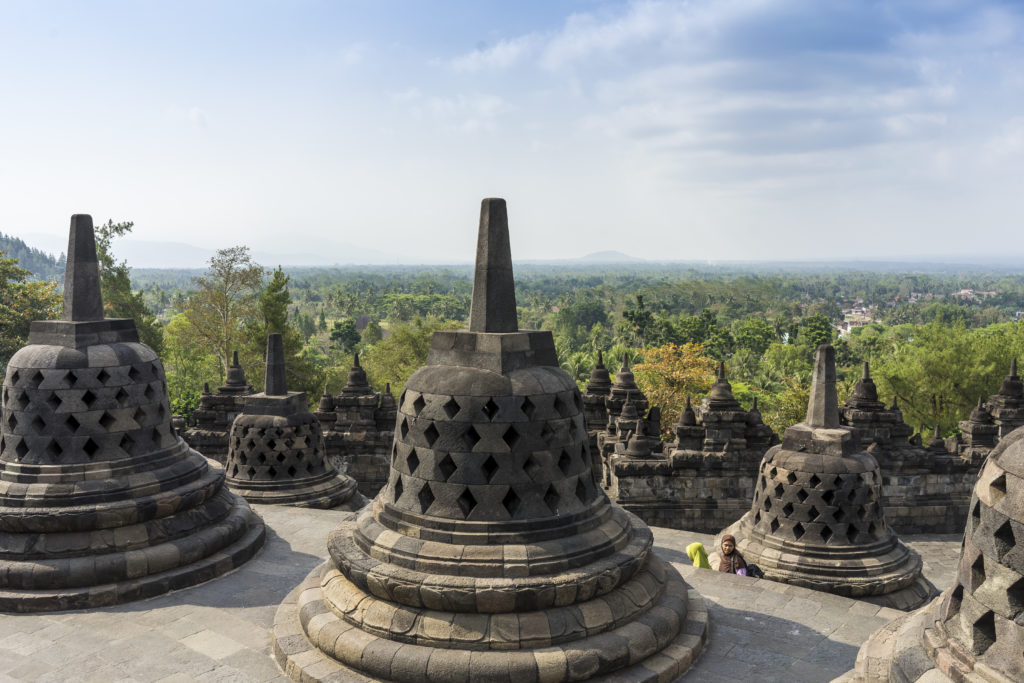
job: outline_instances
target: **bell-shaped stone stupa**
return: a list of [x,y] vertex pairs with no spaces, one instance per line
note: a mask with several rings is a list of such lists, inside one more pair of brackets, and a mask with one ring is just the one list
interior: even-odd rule
[[230,430],[228,458],[225,465],[228,486],[251,502],[321,508],[345,507],[355,511],[368,502],[356,489],[356,483],[352,478],[338,473],[326,458],[323,435],[319,421],[308,409],[305,392],[287,392],[282,337],[277,333],[267,336],[265,391],[245,397],[243,412],[235,418]]
[[263,522],[244,501],[224,487],[224,470],[188,447],[173,431],[163,366],[155,353],[140,342],[132,319],[104,319],[92,219],[86,214],[71,218],[62,319],[32,322],[28,344],[10,358],[3,383],[0,443],[0,610],[25,612],[89,608],[140,599],[203,582],[234,569],[253,556],[264,540]]
[[939,598],[913,614],[897,619],[876,632],[859,651],[855,672],[844,679],[909,683],[913,681],[986,681],[1007,683],[1024,680],[1024,428],[1019,428],[1000,441],[989,456],[974,488],[955,582]]
[[769,579],[872,601],[901,609],[911,609],[922,605],[931,595],[931,586],[921,576],[921,558],[901,543],[886,522],[880,502],[881,482],[877,461],[861,448],[855,429],[840,425],[837,396],[834,348],[824,344],[817,349],[809,404],[805,421],[787,428],[781,445],[773,447],[765,455],[760,466],[751,510],[722,533],[733,534],[747,562],[759,564]]
[[329,536],[329,558],[281,604],[275,620],[275,655],[295,680],[486,681],[575,681],[608,676],[629,681],[674,680],[689,667],[706,638],[706,609],[677,573],[652,552],[652,533],[639,519],[611,503],[593,481],[580,395],[572,378],[559,368],[550,331],[518,331],[505,201],[483,200],[469,330],[435,332],[426,365],[410,377],[400,398],[389,482],[372,504]]

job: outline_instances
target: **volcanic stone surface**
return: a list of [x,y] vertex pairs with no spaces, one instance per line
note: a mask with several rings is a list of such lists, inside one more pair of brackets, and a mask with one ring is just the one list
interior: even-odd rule
[[514,315],[491,299],[514,302],[504,200],[483,200],[475,287],[483,287],[484,299],[474,296],[470,330],[435,332],[426,365],[410,377],[399,400],[389,482],[372,504],[328,537],[330,560],[316,569],[282,604],[275,619],[275,656],[294,680],[476,681],[671,680],[683,674],[699,653],[707,637],[707,612],[677,572],[652,553],[652,533],[639,519],[612,504],[595,484],[588,450],[582,400],[573,380],[559,368],[550,332],[518,331]]
[[350,477],[338,473],[327,459],[320,422],[308,409],[305,392],[288,392],[285,383],[285,365],[281,334],[269,334],[268,339],[265,391],[245,397],[243,412],[234,419],[229,436],[229,449],[226,465],[228,486],[251,502],[323,508],[345,507],[353,511],[362,507],[368,502],[356,489],[356,482]]
[[172,427],[164,371],[158,355],[140,342],[133,320],[104,319],[92,223],[88,215],[72,216],[62,320],[32,322],[28,345],[12,356],[3,381],[0,438],[0,610],[26,612],[94,607],[145,598],[208,580],[238,567],[260,548],[265,537],[262,521],[243,500],[223,487],[224,471],[182,442]]
[[878,603],[904,610],[919,607],[932,595],[931,587],[921,576],[921,557],[901,544],[885,520],[881,504],[881,478],[876,460],[861,449],[859,437],[851,427],[840,426],[837,396],[834,349],[824,344],[816,352],[814,375],[806,420],[785,430],[782,444],[767,451],[760,466],[751,510],[722,533],[733,534],[747,562],[759,564],[767,578],[852,597],[877,599]]
[[848,679],[878,681],[1024,681],[1024,428],[1018,428],[999,442],[986,461],[974,489],[955,582],[937,599],[917,612],[894,621],[876,632],[859,652],[855,670]]

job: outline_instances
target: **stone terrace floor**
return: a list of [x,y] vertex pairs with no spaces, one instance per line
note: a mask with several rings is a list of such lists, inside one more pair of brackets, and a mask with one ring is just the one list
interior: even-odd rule
[[[0,615],[0,681],[285,681],[271,656],[270,629],[278,603],[326,556],[326,535],[346,513],[256,505],[268,528],[268,543],[258,556],[236,572],[206,584],[145,601],[100,610],[32,615]],[[657,548],[709,602],[711,626],[709,645],[685,681],[828,681],[852,667],[860,644],[877,628],[900,613],[893,610],[806,589],[689,567],[683,549],[692,541],[713,542],[710,535],[655,528]],[[919,536],[905,538],[924,558],[926,576],[941,589],[953,583],[960,536]]]

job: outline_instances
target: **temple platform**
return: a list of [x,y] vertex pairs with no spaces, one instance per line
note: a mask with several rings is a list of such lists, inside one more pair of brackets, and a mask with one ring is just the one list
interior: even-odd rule
[[[98,610],[27,615],[0,615],[0,681],[164,681],[287,681],[271,655],[271,627],[280,602],[326,555],[326,536],[348,512],[255,504],[253,508],[265,519],[268,539],[263,550],[243,567],[220,579],[148,600]],[[692,568],[685,557],[684,546],[695,541],[713,544],[712,535],[654,527],[656,551],[679,570],[685,580],[706,600],[710,614],[709,643],[684,680],[829,681],[852,668],[859,648],[872,632],[902,613],[873,604],[798,587]],[[953,583],[960,542],[959,535],[901,536],[902,540],[924,558],[924,575],[939,587]]]

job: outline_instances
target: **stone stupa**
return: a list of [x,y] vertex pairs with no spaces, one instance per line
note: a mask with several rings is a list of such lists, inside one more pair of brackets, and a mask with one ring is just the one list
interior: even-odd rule
[[245,397],[243,410],[232,423],[229,436],[229,450],[225,466],[228,486],[252,503],[291,505],[301,507],[359,509],[368,501],[356,490],[357,484],[352,478],[337,472],[327,459],[320,422],[308,409],[305,392],[289,392],[286,386],[284,352],[281,334],[273,333],[267,338],[265,387],[263,392]]
[[202,582],[233,570],[254,555],[264,541],[264,525],[243,500],[224,487],[224,470],[189,447],[172,429],[164,369],[158,356],[140,341],[132,319],[104,319],[92,219],[87,215],[74,215],[71,222],[61,320],[33,321],[27,346],[17,351],[8,363],[3,383],[0,445],[0,610],[25,612],[91,608],[149,597]]
[[284,600],[275,617],[274,652],[283,669],[295,680],[478,681],[674,680],[689,668],[707,638],[707,611],[678,573],[652,552],[652,533],[639,519],[611,503],[595,483],[590,465],[581,396],[572,378],[559,368],[551,332],[518,330],[505,201],[487,198],[482,205],[469,331],[435,331],[426,365],[411,376],[400,398],[389,482],[372,504],[329,535],[329,558]]
[[828,344],[817,348],[809,403],[805,421],[786,429],[782,443],[767,451],[759,469],[751,510],[722,533],[735,535],[738,547],[748,563],[757,563],[769,579],[861,599],[905,610],[921,606],[932,595],[932,587],[921,577],[922,558],[902,544],[886,523],[881,505],[881,478],[877,462],[870,453],[863,451],[857,430],[840,424],[837,395],[834,348]]
[[859,651],[855,670],[841,680],[910,682],[975,681],[1006,683],[1024,681],[1024,428],[1018,428],[1000,441],[987,460],[974,487],[955,582],[927,607],[892,622],[875,632]]

